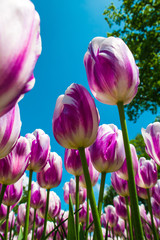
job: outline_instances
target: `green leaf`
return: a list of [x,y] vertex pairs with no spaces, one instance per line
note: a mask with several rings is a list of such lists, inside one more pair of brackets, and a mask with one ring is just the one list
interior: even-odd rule
[[72,203],[71,196],[69,196],[69,211],[68,226],[68,235],[67,240],[71,240],[75,239],[75,240],[77,239],[76,234],[76,230],[74,220],[73,204]]
[[18,240],[23,240],[23,234],[22,227],[21,225],[20,230],[18,237]]
[[4,238],[2,234],[0,232],[0,236],[2,240],[4,240]]
[[80,224],[80,240],[84,240],[85,238],[85,237],[82,224]]

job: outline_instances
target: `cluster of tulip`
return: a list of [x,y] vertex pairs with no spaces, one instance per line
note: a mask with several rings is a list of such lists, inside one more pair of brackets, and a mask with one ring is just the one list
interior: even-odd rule
[[[33,71],[37,60],[41,52],[40,23],[39,16],[30,0],[1,0],[0,5],[1,20],[5,30],[0,39],[0,57],[1,61],[0,72],[0,209],[0,239],[78,239],[88,239],[88,232],[94,232],[91,238],[96,239],[129,239],[133,240],[152,239],[158,240],[160,235],[160,183],[157,179],[157,164],[160,165],[160,123],[157,122],[149,125],[146,130],[142,128],[142,133],[146,146],[146,151],[150,160],[142,158],[138,161],[135,147],[129,143],[123,106],[131,102],[137,92],[139,81],[138,69],[132,54],[126,45],[121,39],[113,37],[105,38],[97,37],[92,40],[84,57],[84,63],[90,88],[95,98],[105,104],[117,105],[121,122],[122,132],[113,124],[104,124],[99,126],[100,117],[94,101],[89,92],[81,85],[73,83],[69,86],[64,95],[58,97],[54,111],[52,124],[54,136],[58,143],[65,148],[64,164],[67,171],[76,177],[64,184],[64,201],[69,204],[69,211],[62,211],[60,199],[55,192],[50,190],[60,184],[62,176],[62,159],[57,153],[51,152],[49,136],[41,129],[37,129],[32,133],[28,133],[24,137],[20,136],[21,123],[18,102],[23,98],[24,94],[32,89],[35,81]],[[103,196],[106,174],[111,172],[111,182],[118,195],[114,199],[114,206],[109,205],[104,209],[106,213],[102,213]],[[22,180],[25,170],[29,170],[29,178],[27,202],[19,204],[23,190]],[[100,173],[101,175],[101,182],[98,203],[98,207],[96,204],[93,187],[97,182]],[[144,205],[138,205],[138,196],[147,200],[149,213],[146,212]],[[37,172],[37,182],[32,182],[32,173]],[[18,213],[14,214],[14,208],[18,204]],[[72,211],[75,204],[75,213]]]

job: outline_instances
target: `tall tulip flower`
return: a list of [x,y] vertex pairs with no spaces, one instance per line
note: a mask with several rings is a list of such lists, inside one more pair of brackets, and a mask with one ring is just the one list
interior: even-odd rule
[[86,70],[89,85],[92,92],[96,99],[103,103],[111,105],[116,105],[120,100],[124,104],[130,103],[136,94],[139,83],[139,75],[137,66],[136,66],[134,58],[131,52],[125,43],[119,38],[111,37],[107,38],[101,37],[96,37],[89,43],[88,50],[84,57],[84,63]]
[[14,146],[20,134],[21,124],[19,106],[18,108],[18,104],[16,104],[11,110],[2,116],[0,118],[0,158],[3,158],[7,156]]
[[35,10],[34,6],[30,0],[2,0],[0,3],[0,10],[1,22],[0,31],[1,35],[0,42],[0,60],[1,64],[0,71],[0,114],[1,116],[12,108],[16,103],[22,96],[23,94],[32,89],[35,80],[33,76],[33,72],[37,59],[41,52],[41,40],[39,32],[40,32],[40,21],[38,13]]
[[59,96],[57,100],[53,116],[52,127],[53,125],[53,132],[54,136],[59,144],[66,148],[71,149],[77,149],[81,147],[85,148],[91,145],[95,141],[97,133],[99,121],[99,116],[93,99],[90,95],[88,91],[81,85],[73,83],[67,89],[64,95]]
[[46,190],[40,187],[37,182],[32,182],[31,187],[31,199],[30,206],[35,209],[41,208],[45,202],[46,200]]
[[154,122],[153,124],[149,124],[146,129],[142,128],[142,135],[144,139],[145,145],[146,145],[145,149],[147,153],[150,157],[151,158],[159,165],[160,165],[160,123],[158,122]]

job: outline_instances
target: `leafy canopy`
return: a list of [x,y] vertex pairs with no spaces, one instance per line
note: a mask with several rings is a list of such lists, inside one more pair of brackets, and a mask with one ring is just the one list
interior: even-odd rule
[[109,36],[116,36],[122,38],[128,46],[132,52],[136,60],[136,62],[139,68],[140,78],[140,83],[137,95],[130,104],[126,106],[126,110],[130,121],[131,120],[136,121],[140,115],[142,113],[146,110],[150,110],[153,114],[157,113],[157,106],[160,106],[160,51],[160,0],[123,0],[119,8],[116,8],[113,3],[104,11],[105,19],[113,32],[106,34]]

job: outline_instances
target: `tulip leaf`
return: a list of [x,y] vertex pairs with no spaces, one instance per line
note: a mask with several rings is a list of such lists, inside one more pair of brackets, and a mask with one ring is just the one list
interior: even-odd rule
[[75,227],[74,218],[73,206],[70,194],[69,196],[69,211],[68,226],[68,235],[67,240],[71,240],[75,239],[75,240],[77,239],[76,235],[76,231]]
[[22,240],[23,238],[23,234],[22,227],[20,227],[19,235],[18,236],[18,240]]
[[80,224],[80,240],[84,240],[85,238],[85,237],[82,224]]

